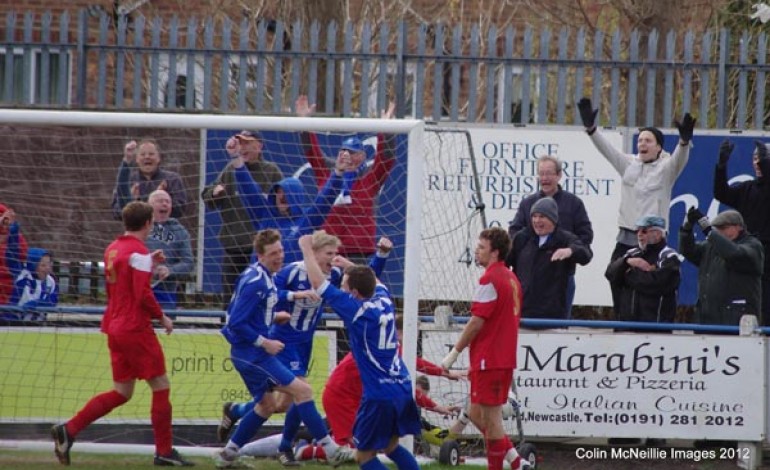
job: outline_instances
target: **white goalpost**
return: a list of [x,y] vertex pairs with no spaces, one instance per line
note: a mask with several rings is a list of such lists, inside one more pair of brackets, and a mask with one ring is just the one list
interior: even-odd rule
[[[186,189],[188,208],[178,219],[189,230],[196,269],[186,287],[195,287],[173,312],[179,326],[171,336],[161,335],[172,386],[175,426],[213,426],[218,422],[222,401],[249,401],[238,376],[227,362],[228,350],[218,331],[222,306],[214,296],[221,295],[220,267],[222,256],[218,230],[226,223],[217,210],[204,205],[200,191],[212,183],[229,159],[224,148],[229,137],[244,129],[262,132],[264,159],[277,163],[285,175],[299,178],[311,199],[317,189],[300,143],[301,132],[314,133],[325,155],[335,155],[343,139],[354,134],[366,143],[368,161],[376,160],[378,135],[393,136],[395,159],[375,198],[377,236],[387,236],[396,242],[383,274],[383,281],[391,287],[399,312],[403,313],[403,358],[415,378],[420,373],[414,368],[422,330],[418,317],[439,311],[456,315],[466,314],[472,290],[480,273],[472,254],[478,232],[485,226],[473,151],[468,134],[462,129],[427,127],[422,121],[278,116],[239,116],[68,111],[0,110],[0,133],[7,146],[0,159],[0,203],[12,208],[29,247],[43,247],[53,252],[60,291],[59,307],[49,310],[44,321],[0,323],[0,364],[8,373],[0,382],[4,398],[0,404],[0,425],[31,426],[15,437],[36,439],[34,425],[65,420],[94,393],[110,386],[109,365],[103,340],[96,327],[104,305],[102,251],[122,229],[110,204],[125,143],[151,137],[159,146],[162,167],[178,173]],[[318,403],[328,374],[347,348],[345,332],[330,318],[315,336],[310,380]],[[99,422],[109,425],[148,425],[149,394],[139,386],[132,401]],[[122,433],[131,444],[129,432],[114,426],[118,439]],[[280,426],[282,415],[267,423]]]
[[[266,116],[198,115],[147,113],[125,113],[73,111],[23,110],[1,110],[0,115],[0,124],[10,125],[127,128],[139,128],[152,129],[168,127],[205,130],[210,129],[230,130],[237,129],[258,129],[262,131],[298,131],[344,133],[348,134],[374,132],[389,134],[407,134],[406,199],[411,202],[406,205],[403,280],[404,340],[403,354],[408,366],[414,371],[418,326],[417,321],[418,303],[421,215],[420,197],[423,167],[422,150],[424,124],[421,120],[407,119],[390,120],[365,118],[357,119],[316,117]],[[203,229],[203,211],[201,206],[198,217],[199,234]],[[201,149],[200,168],[205,166],[205,149]],[[205,184],[206,172],[200,171],[201,185]],[[202,243],[203,237],[198,237],[198,244]]]

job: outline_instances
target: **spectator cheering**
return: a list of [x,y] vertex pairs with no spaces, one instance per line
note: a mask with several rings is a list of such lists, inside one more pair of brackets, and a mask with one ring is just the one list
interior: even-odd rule
[[604,276],[621,291],[620,315],[616,319],[627,321],[658,322],[670,323],[674,321],[677,304],[677,292],[680,281],[680,255],[673,249],[667,246],[666,240],[665,221],[659,216],[644,216],[636,222],[638,242],[638,246],[629,250],[625,254],[609,264]]
[[[655,127],[645,127],[640,129],[637,141],[637,155],[625,154],[611,145],[597,129],[596,120],[598,109],[594,109],[590,99],[582,98],[578,103],[579,112],[586,131],[595,147],[617,171],[621,178],[621,198],[618,219],[619,231],[615,248],[611,256],[611,262],[622,256],[637,245],[635,222],[645,215],[653,215],[663,218],[668,227],[670,201],[672,189],[678,177],[682,172],[688,160],[696,120],[687,112],[681,122],[674,121],[679,133],[679,143],[671,155],[663,149],[664,139],[663,133]],[[620,292],[617,288],[613,288],[612,293],[614,311],[618,319],[621,314],[619,306]]]
[[567,318],[566,311],[569,278],[575,271],[576,264],[586,265],[592,259],[593,253],[576,235],[560,228],[560,216],[557,203],[550,197],[543,197],[532,205],[530,211],[530,226],[519,231],[514,239],[512,248],[506,259],[506,264],[513,269],[521,284],[523,295],[522,316],[526,318],[547,318],[562,319]]
[[755,149],[752,156],[752,162],[756,178],[753,180],[740,182],[732,185],[728,185],[727,164],[734,146],[729,140],[725,140],[720,146],[719,153],[719,161],[715,169],[713,190],[715,198],[724,204],[728,205],[740,212],[745,222],[747,231],[757,237],[764,247],[765,256],[762,280],[762,326],[770,326],[770,173],[770,158],[768,152],[770,146],[760,141],[755,141]]
[[165,190],[171,197],[174,208],[171,216],[178,218],[185,214],[188,201],[186,190],[178,173],[160,168],[161,160],[161,151],[158,143],[153,139],[142,139],[139,143],[133,140],[125,144],[123,158],[118,169],[117,181],[113,194],[112,208],[114,217],[119,220],[121,219],[121,212],[128,202],[137,200],[146,201],[149,195],[157,189]]
[[40,248],[30,248],[28,252],[26,268],[19,270],[12,266],[11,270],[15,276],[14,290],[9,304],[20,306],[24,311],[17,314],[4,314],[3,318],[30,321],[46,321],[47,313],[34,311],[39,307],[52,307],[57,305],[59,288],[52,274],[52,257],[47,250]]
[[[245,209],[238,194],[235,177],[234,160],[231,160],[212,183],[205,187],[201,196],[208,210],[218,210],[221,221],[218,239],[224,251],[221,267],[222,271],[222,288],[225,298],[225,303],[229,302],[236,280],[250,263],[253,246],[253,237],[254,229],[249,215]],[[231,158],[239,156],[251,177],[262,193],[268,193],[274,185],[283,179],[283,174],[276,164],[265,160],[263,156],[264,141],[260,132],[252,130],[243,130],[237,134],[229,138],[225,148]]]
[[15,220],[15,211],[0,203],[0,305],[4,305],[9,303],[14,287],[15,276],[11,273],[10,265],[17,266],[19,270],[27,257],[27,243],[20,231],[19,223]]
[[[341,241],[340,254],[358,264],[365,264],[368,257],[375,253],[376,228],[376,207],[377,197],[395,164],[395,155],[394,151],[395,135],[380,135],[375,157],[371,166],[367,165],[364,145],[358,137],[348,137],[343,141],[338,153],[338,158],[343,156],[349,160],[341,193],[323,226],[327,232],[339,237]],[[303,131],[301,138],[305,153],[314,173],[318,189],[322,187],[330,176],[334,167],[334,160],[326,159],[320,148],[317,136]],[[316,106],[308,104],[307,97],[303,95],[298,98],[296,104],[298,116],[311,116]],[[391,102],[388,109],[382,112],[382,119],[392,119],[395,114],[395,103]]]
[[[538,159],[537,165],[540,190],[522,200],[514,217],[509,226],[509,235],[513,241],[517,233],[527,227],[531,227],[531,219],[530,212],[532,207],[536,202],[545,197],[552,197],[558,206],[559,228],[572,233],[578,237],[585,247],[590,248],[594,236],[592,226],[587,214],[583,201],[575,195],[562,189],[559,183],[563,174],[561,164],[557,158],[552,156],[543,156]],[[575,275],[574,271],[568,276],[567,293],[564,318],[571,319],[571,310],[575,293]]]
[[156,299],[163,309],[177,309],[177,299],[178,283],[193,274],[194,264],[189,233],[179,221],[171,216],[173,204],[170,196],[165,190],[155,190],[150,194],[148,202],[153,208],[153,229],[146,241],[146,245],[151,251],[162,250],[166,260],[154,267],[152,286]]
[[698,298],[695,310],[695,322],[702,324],[717,324],[738,326],[742,314],[756,315],[762,324],[760,311],[761,293],[761,278],[765,254],[762,246],[758,239],[746,232],[744,220],[739,211],[729,210],[718,214],[711,223],[712,228],[705,241],[695,243],[693,228],[703,216],[691,209],[679,233],[679,249],[685,258],[698,267]]
[[297,241],[300,236],[311,233],[324,223],[335,200],[343,186],[343,172],[349,165],[348,155],[340,154],[337,159],[335,169],[332,175],[319,190],[313,202],[309,203],[304,187],[299,179],[290,176],[273,185],[267,196],[262,192],[247,170],[241,157],[236,155],[232,161],[237,184],[237,190],[248,213],[255,231],[271,228],[280,230],[286,254],[286,262],[291,263],[302,259]]

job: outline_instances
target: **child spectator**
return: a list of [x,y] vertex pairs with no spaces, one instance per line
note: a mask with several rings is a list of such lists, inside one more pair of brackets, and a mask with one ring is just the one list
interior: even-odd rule
[[[58,285],[51,273],[52,269],[52,258],[50,252],[41,248],[30,248],[28,252],[26,267],[18,272],[15,280],[13,293],[9,302],[13,305],[17,305],[25,310],[24,312],[3,314],[3,318],[7,319],[31,321],[46,321],[46,313],[34,311],[38,307],[52,307],[58,304]],[[16,268],[13,273],[16,274]]]

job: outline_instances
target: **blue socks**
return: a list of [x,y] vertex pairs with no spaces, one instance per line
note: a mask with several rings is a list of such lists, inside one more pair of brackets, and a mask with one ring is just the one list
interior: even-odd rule
[[298,432],[302,422],[302,419],[297,405],[293,404],[289,408],[286,413],[281,442],[278,450],[282,452],[292,449],[294,439]]
[[246,415],[249,410],[253,410],[256,404],[253,399],[251,401],[239,403],[234,403],[231,408],[231,415],[237,420],[241,419]]
[[318,412],[313,399],[299,404],[294,404],[291,408],[296,408],[301,418],[301,421],[305,423],[309,431],[315,440],[320,440],[328,435],[328,430],[322,418]]
[[388,470],[389,467],[385,466],[376,456],[367,462],[360,465],[360,470]]
[[250,441],[254,437],[261,426],[266,420],[266,419],[255,413],[253,408],[243,416],[239,422],[230,440],[231,441],[241,447]]
[[407,449],[400,445],[399,445],[390,453],[386,454],[396,465],[399,470],[419,470],[419,466],[415,458]]

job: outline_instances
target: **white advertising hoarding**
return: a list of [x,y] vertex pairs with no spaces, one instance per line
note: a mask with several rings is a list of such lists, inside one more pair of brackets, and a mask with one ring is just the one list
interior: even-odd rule
[[[612,305],[609,286],[603,275],[613,249],[617,232],[617,215],[620,198],[620,179],[618,174],[599,153],[583,130],[575,127],[561,128],[470,128],[470,133],[488,225],[507,228],[515,215],[521,200],[539,190],[537,178],[537,158],[546,155],[556,156],[563,164],[562,188],[579,196],[583,201],[594,229],[593,260],[586,267],[578,267],[576,275],[577,288],[574,304],[579,305]],[[426,169],[426,187],[430,193],[452,193],[450,197],[460,197],[471,200],[475,186],[471,161],[469,157],[454,159],[449,166],[432,171],[430,167]],[[456,255],[463,247],[440,246],[434,249],[448,253],[444,257],[445,271],[458,270]],[[470,299],[478,275],[472,274],[467,277],[473,282],[456,286],[453,292],[457,301]],[[620,131],[602,130],[603,135],[617,148],[624,148],[624,136]],[[436,233],[454,230],[460,221],[447,217],[437,223],[445,225],[431,228]],[[438,197],[430,196],[426,202],[426,211],[441,211],[444,206]],[[441,294],[422,291],[421,295],[426,298],[444,298]],[[435,207],[430,207],[431,201],[435,201]]]
[[[760,337],[712,336],[665,334],[548,332],[521,332],[514,380],[523,414],[525,434],[532,436],[618,437],[745,440],[758,442],[764,438],[765,399],[765,369],[764,340]],[[446,331],[423,331],[423,358],[439,363],[460,333]],[[431,377],[431,397],[438,403],[467,394],[468,382],[454,382]],[[467,349],[455,365],[458,370],[467,368]]]

